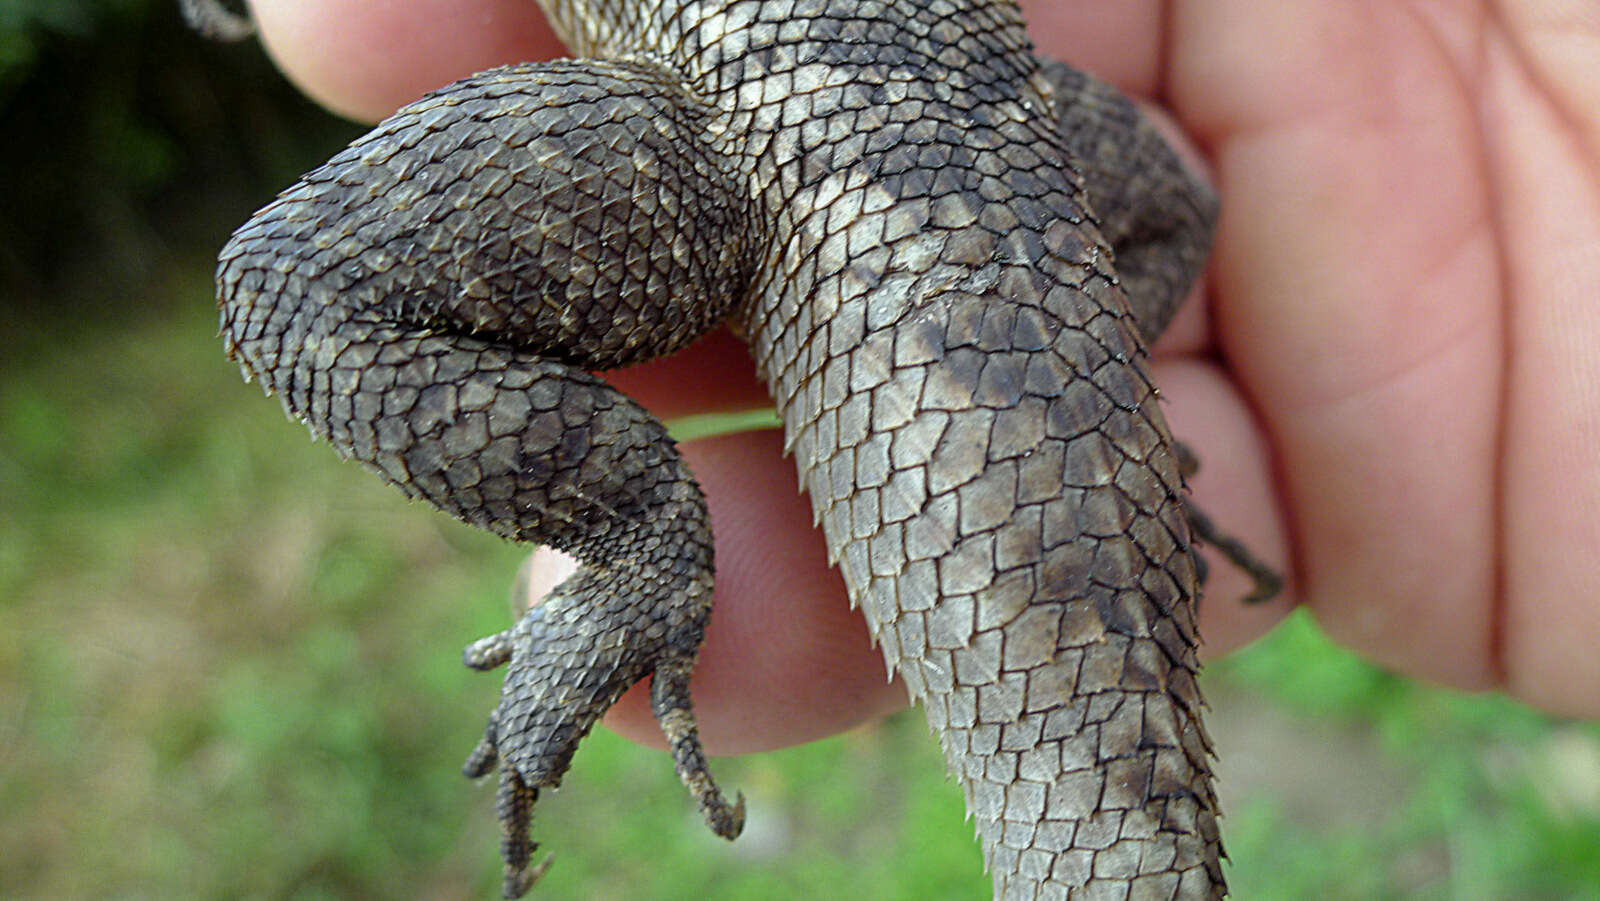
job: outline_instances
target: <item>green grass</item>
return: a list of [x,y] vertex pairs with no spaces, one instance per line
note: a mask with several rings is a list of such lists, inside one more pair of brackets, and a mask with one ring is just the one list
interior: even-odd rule
[[[0,898],[494,898],[499,881],[491,787],[470,785],[456,770],[496,696],[498,680],[460,667],[459,648],[507,621],[506,587],[522,552],[405,500],[312,441],[221,358],[201,259],[122,307],[148,311],[125,322],[64,322],[14,343],[0,374]],[[1500,698],[1455,696],[1386,676],[1332,647],[1299,618],[1208,675],[1224,762],[1228,843],[1237,898],[1600,898],[1600,729],[1543,718]],[[745,791],[752,812],[746,837],[727,845],[699,824],[666,758],[599,731],[583,745],[564,790],[542,800],[535,830],[557,861],[536,894],[547,899],[982,898],[989,891],[969,825],[918,713],[803,748],[713,763],[722,783]]]
[[[1600,727],[1548,718],[1497,695],[1472,696],[1418,685],[1375,669],[1325,640],[1308,617],[1296,614],[1264,641],[1214,667],[1209,680],[1225,692],[1243,688],[1257,695],[1260,713],[1293,731],[1296,746],[1278,749],[1320,763],[1319,753],[1329,752],[1338,763],[1302,775],[1303,787],[1323,793],[1319,809],[1307,811],[1294,790],[1278,796],[1244,790],[1226,819],[1236,892],[1242,898],[1457,899],[1600,899]],[[1220,740],[1225,750],[1282,731],[1261,724]],[[1277,763],[1295,775],[1293,759]]]

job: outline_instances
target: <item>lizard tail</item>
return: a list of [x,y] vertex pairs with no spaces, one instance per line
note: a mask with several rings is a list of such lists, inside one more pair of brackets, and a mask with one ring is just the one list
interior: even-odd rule
[[[822,429],[802,418],[789,423],[797,460],[842,571],[889,663],[924,707],[980,832],[997,899],[1139,898],[1212,899],[1225,893],[1208,739],[1201,722],[1194,601],[1198,585],[1178,463],[1149,384],[1137,370],[1138,339],[1113,321],[1072,330],[1027,307],[1006,311],[1000,298],[937,299],[891,331],[899,360],[929,362],[895,368],[871,392],[872,414],[859,429]],[[1002,319],[985,354],[967,353],[951,324]],[[1008,353],[1005,342],[1053,345],[1058,352]],[[1125,349],[1124,355],[1086,352],[1088,342]],[[1066,361],[1099,358],[1099,369],[1088,373]]]

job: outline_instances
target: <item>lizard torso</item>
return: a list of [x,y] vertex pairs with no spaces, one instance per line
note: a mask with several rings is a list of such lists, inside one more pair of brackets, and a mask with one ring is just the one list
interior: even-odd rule
[[503,699],[467,769],[478,776],[500,764],[508,896],[533,882],[527,821],[539,788],[557,784],[579,739],[622,691],[645,677],[683,777],[718,833],[736,835],[744,814],[712,785],[696,737],[686,684],[709,610],[712,548],[701,495],[656,420],[585,371],[624,365],[677,349],[724,319],[746,336],[785,422],[787,441],[852,599],[937,733],[980,831],[997,898],[1218,898],[1224,887],[1196,675],[1195,572],[1178,463],[1141,360],[1202,260],[1213,207],[1125,101],[1094,81],[1033,56],[1015,4],[993,0],[546,0],[552,22],[583,60],[508,67],[473,76],[407,107],[258,213],[224,249],[218,275],[228,350],[317,433],[410,493],[499,534],[562,547],[585,565],[512,629],[468,648],[472,666],[510,665]]

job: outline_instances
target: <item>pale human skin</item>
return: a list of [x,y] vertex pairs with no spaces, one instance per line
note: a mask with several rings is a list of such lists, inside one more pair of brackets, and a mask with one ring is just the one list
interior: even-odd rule
[[[1285,595],[1268,606],[1241,607],[1246,579],[1215,558],[1200,621],[1210,659],[1260,637],[1297,604],[1307,605],[1330,636],[1388,669],[1461,690],[1499,690],[1545,711],[1600,718],[1600,322],[1600,17],[1557,2],[1154,2],[1023,2],[1039,52],[1070,61],[1162,107],[1198,148],[1191,155],[1217,184],[1224,210],[1209,276],[1155,350],[1154,370],[1174,432],[1196,449],[1204,465],[1192,484],[1197,503],[1291,577]],[[784,746],[837,732],[906,703],[848,604],[774,431],[687,443],[683,452],[707,492],[717,539],[717,605],[692,688],[707,751],[722,755]],[[562,55],[532,0],[254,0],[265,43],[289,76],[330,109],[369,121],[456,77],[498,64]],[[665,420],[697,412],[759,408],[768,401],[741,344],[723,332],[668,360],[607,376]],[[660,747],[660,730],[637,688],[605,720],[615,731]],[[522,585],[529,601],[558,578],[560,562],[539,554]]]

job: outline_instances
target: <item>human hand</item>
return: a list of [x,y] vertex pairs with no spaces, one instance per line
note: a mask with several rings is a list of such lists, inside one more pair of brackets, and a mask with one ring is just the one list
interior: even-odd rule
[[[1286,597],[1262,608],[1242,608],[1243,578],[1215,559],[1201,622],[1208,658],[1258,638],[1297,602],[1308,604],[1329,634],[1385,666],[1464,689],[1501,688],[1542,708],[1600,716],[1600,519],[1600,376],[1600,349],[1600,60],[1581,51],[1582,25],[1534,21],[1531,3],[1505,4],[1500,21],[1406,3],[1357,7],[1297,1],[1267,7],[1237,1],[1187,5],[1032,3],[1028,19],[1040,51],[1098,72],[1136,96],[1158,96],[1205,151],[1225,209],[1210,281],[1157,347],[1154,369],[1174,431],[1200,453],[1195,500],[1270,561],[1294,560]],[[706,489],[717,534],[718,604],[693,684],[702,734],[713,753],[759,750],[825,735],[905,703],[847,603],[773,432],[688,443],[683,452]],[[528,0],[429,1],[385,9],[359,0],[256,0],[256,13],[268,45],[303,88],[337,110],[371,118],[471,70],[560,52]],[[767,404],[742,345],[722,333],[671,359],[607,375],[662,418]],[[644,696],[636,690],[607,717],[611,727],[649,744],[662,743]],[[534,598],[555,573],[547,564],[528,580]]]
[[[1398,672],[1465,689],[1499,689],[1536,706],[1570,715],[1600,715],[1600,476],[1600,53],[1600,23],[1533,2],[1498,3],[1491,12],[1461,4],[1235,3],[1176,4],[1165,70],[1169,96],[1188,131],[1209,151],[1225,210],[1212,268],[1210,329],[1167,346],[1224,362],[1272,449],[1279,522],[1264,544],[1292,535],[1295,593],[1333,638]],[[1177,435],[1191,435],[1212,461],[1228,454],[1183,374],[1158,369]],[[1272,522],[1267,511],[1238,510],[1224,522]],[[1196,496],[1211,497],[1202,473]]]

